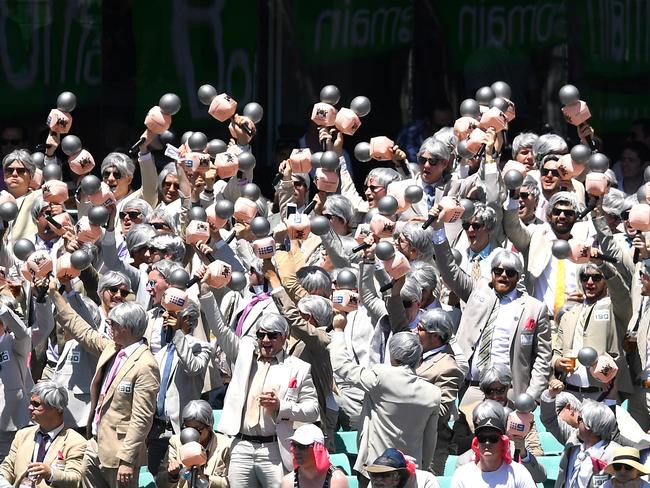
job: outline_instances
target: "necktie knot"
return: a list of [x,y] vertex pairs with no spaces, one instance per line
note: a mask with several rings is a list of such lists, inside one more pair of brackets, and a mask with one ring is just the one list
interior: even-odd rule
[[126,355],[125,351],[122,349],[118,351],[117,355],[117,359],[121,359],[125,357]]
[[435,192],[433,186],[429,185],[425,185],[424,188],[424,190],[428,195],[433,196]]

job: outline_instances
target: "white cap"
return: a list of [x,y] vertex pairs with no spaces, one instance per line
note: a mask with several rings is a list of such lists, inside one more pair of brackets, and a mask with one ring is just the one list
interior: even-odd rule
[[288,439],[302,445],[306,446],[316,443],[324,444],[324,434],[320,428],[313,424],[305,424],[296,429],[293,435]]

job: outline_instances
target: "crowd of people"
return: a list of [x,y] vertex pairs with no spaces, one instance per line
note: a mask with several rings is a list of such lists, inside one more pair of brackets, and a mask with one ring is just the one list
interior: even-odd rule
[[[1,160],[6,189],[0,195],[0,486],[136,487],[143,466],[161,487],[347,487],[350,474],[364,487],[435,487],[450,455],[458,456],[452,486],[532,487],[548,478],[539,458],[544,453],[531,411],[539,407],[541,422],[565,446],[555,487],[642,487],[650,470],[650,364],[648,347],[650,288],[650,211],[643,173],[650,160],[644,140],[628,141],[617,164],[602,166],[603,145],[587,122],[577,126],[582,145],[575,149],[557,134],[510,133],[489,118],[500,102],[469,101],[459,121],[426,137],[412,160],[393,143],[358,146],[354,157],[385,161],[366,176],[363,195],[357,192],[342,146],[352,129],[320,123],[317,148],[296,148],[279,166],[271,200],[260,195],[249,164],[255,121],[235,114],[229,144],[205,144],[203,133],[186,134],[180,147],[162,154],[156,132],[149,127],[131,155],[114,151],[103,158],[95,181],[84,168],[65,162],[71,151],[64,132],[52,126],[43,154],[15,147]],[[343,473],[330,459],[337,430],[358,430],[358,453],[353,473]],[[71,180],[62,182],[61,166],[72,167]],[[141,187],[132,184],[139,170]]]

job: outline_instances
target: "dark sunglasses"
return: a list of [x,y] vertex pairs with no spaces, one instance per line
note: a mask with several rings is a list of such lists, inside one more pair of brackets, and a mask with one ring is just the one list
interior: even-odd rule
[[612,466],[615,471],[620,471],[621,469],[625,469],[626,471],[630,471],[634,469],[633,467],[626,464],[620,463],[613,463]]
[[403,306],[406,310],[406,308],[410,308],[413,304],[413,302],[412,301],[408,301],[404,300],[406,301],[402,301]]
[[440,164],[441,160],[434,158],[427,158],[422,156],[418,156],[417,160],[419,165],[423,165],[428,162],[431,166],[436,166],[439,162]]
[[483,444],[487,443],[494,444],[498,443],[500,439],[500,435],[496,434],[477,434],[476,436],[479,443]]
[[102,178],[104,179],[108,179],[112,174],[114,178],[114,179],[118,180],[122,178],[122,174],[119,171],[115,170],[106,170],[102,172]]
[[581,281],[586,283],[590,279],[595,283],[602,281],[603,277],[603,275],[599,274],[591,274],[581,273],[579,277]]
[[305,181],[299,180],[294,180],[292,181],[294,188],[306,187],[304,186],[306,186],[304,182]]
[[256,334],[257,338],[261,340],[265,338],[263,337],[268,337],[269,340],[275,340],[281,336],[280,332],[257,331]]
[[161,230],[167,227],[168,229],[169,227],[166,223],[162,222],[152,222],[154,223],[150,223],[150,224],[153,228],[157,230]]
[[480,230],[484,225],[484,223],[470,222],[463,222],[461,227],[465,230],[469,230],[470,226],[471,227],[475,230]]
[[553,208],[551,212],[553,216],[559,216],[564,213],[564,215],[568,218],[570,218],[575,217],[576,213],[574,210]]
[[170,188],[173,186],[178,189],[179,187],[180,189],[180,184],[177,182],[169,182],[165,181],[162,186],[165,188]]
[[545,176],[549,174],[549,173],[554,177],[559,177],[560,175],[559,171],[556,169],[551,169],[543,168],[540,170],[541,176]]
[[625,221],[629,219],[629,211],[622,211],[620,215],[620,219]]
[[33,408],[38,408],[42,406],[42,402],[40,402],[32,400],[32,401],[29,402],[30,406],[35,407]]
[[511,269],[507,269],[500,267],[496,267],[492,269],[492,273],[498,276],[502,275],[505,271],[505,273],[508,278],[512,278],[516,276],[517,274],[516,270]]
[[492,388],[486,388],[482,391],[487,395],[502,395],[506,393],[508,389],[508,387],[502,386],[504,387]]
[[131,220],[135,220],[141,216],[141,212],[137,211],[122,211],[120,212],[119,213],[119,218],[123,220],[128,214],[128,216]]
[[330,214],[322,214],[322,216],[331,221],[335,216]]
[[124,299],[128,296],[130,292],[127,290],[118,288],[117,286],[113,286],[108,288],[109,292],[114,295],[118,294],[119,293]]
[[520,192],[519,194],[519,198],[523,200],[525,200],[529,198],[530,197],[530,193],[526,192]]
[[14,167],[13,168],[9,167],[8,169],[7,167],[7,174],[11,176],[14,172],[20,176],[23,176],[28,173],[28,169],[23,167],[18,168]]

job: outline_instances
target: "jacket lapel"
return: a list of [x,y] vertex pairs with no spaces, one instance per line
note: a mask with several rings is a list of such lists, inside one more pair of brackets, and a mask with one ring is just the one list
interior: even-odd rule
[[144,351],[148,348],[146,344],[141,344],[129,357],[125,364],[123,364],[117,373],[106,393],[103,404],[107,404],[112,397],[120,382],[124,377],[133,367],[137,361]]

